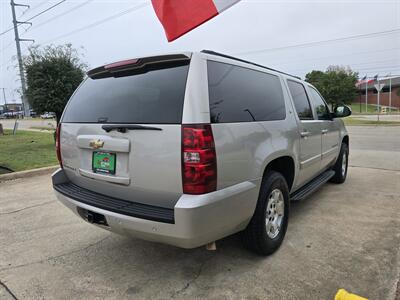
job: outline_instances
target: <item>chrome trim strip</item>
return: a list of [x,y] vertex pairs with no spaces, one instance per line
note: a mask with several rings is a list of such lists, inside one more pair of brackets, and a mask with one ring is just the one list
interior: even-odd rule
[[321,160],[322,155],[320,154],[317,155],[308,159],[304,161],[300,162],[300,168],[302,169],[314,162],[314,161],[318,159]]
[[322,153],[322,158],[326,158],[325,157],[330,155],[333,154],[338,151],[338,146],[335,146],[326,151]]
[[130,178],[124,177],[119,177],[106,175],[95,173],[81,169],[79,169],[79,171],[80,175],[93,179],[95,179],[109,182],[114,183],[125,185],[129,185],[130,183]]

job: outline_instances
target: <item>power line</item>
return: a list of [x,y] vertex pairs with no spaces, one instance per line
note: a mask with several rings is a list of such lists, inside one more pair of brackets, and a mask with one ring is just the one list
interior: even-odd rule
[[368,38],[376,36],[384,35],[393,34],[400,32],[400,28],[395,28],[397,29],[394,29],[383,31],[356,35],[338,38],[318,41],[309,42],[305,43],[298,44],[286,46],[271,48],[257,50],[242,52],[235,53],[235,55],[243,55],[261,53],[265,52],[282,50],[294,48],[314,46],[315,45],[324,44],[334,42],[350,40],[357,39]]
[[29,18],[24,22],[26,22],[30,21],[35,18],[41,15],[54,8],[58,6],[64,2],[68,1],[66,0],[62,0],[44,10]]
[[52,0],[46,0],[44,1],[43,1],[39,3],[35,6],[34,7],[29,9],[24,12],[23,13],[21,16],[25,15],[26,13],[30,11],[34,11],[38,9],[37,8],[41,7],[44,4]]
[[25,6],[26,8],[19,17],[21,17],[25,15],[30,9],[30,5]]
[[[17,24],[17,28],[18,27],[24,23],[26,23],[48,11],[56,7],[66,1],[68,0],[62,0],[44,10],[33,16],[22,22],[19,22],[19,24]],[[1,36],[10,31],[14,29],[14,27],[10,27],[10,28],[0,33],[0,37]]]
[[357,69],[358,71],[362,70],[360,71],[371,70],[383,70],[396,69],[400,69],[400,65],[394,65],[392,66],[387,66],[379,67],[361,68]]
[[149,5],[149,3],[143,3],[143,4],[133,7],[103,19],[90,24],[67,33],[58,36],[46,41],[41,43],[43,46],[43,44],[47,44],[57,40],[80,32],[87,29],[94,27],[122,16],[145,7]]
[[45,21],[38,24],[33,25],[33,27],[31,27],[26,31],[31,31],[36,29],[51,22],[80,8],[88,4],[94,0],[88,0],[84,2],[75,6],[70,9],[51,18]]
[[[377,64],[397,63],[400,62],[400,60],[395,58],[391,58],[393,59],[382,60],[374,61],[369,61],[357,63],[341,64],[339,65],[348,66],[353,69],[357,69],[358,67],[373,67],[376,65],[377,68],[381,67]],[[306,68],[302,69],[295,69],[298,70],[306,70]],[[278,69],[282,69],[283,68],[278,65],[279,66]],[[313,65],[315,66],[311,66],[311,68],[314,67],[314,68],[317,66]],[[372,66],[371,65],[372,63]]]
[[[59,18],[80,8],[95,0],[88,0],[83,3],[77,5],[68,10],[49,19],[41,23],[33,25],[33,30],[37,29],[37,28],[42,26]],[[12,40],[11,42],[4,47],[2,48],[0,52],[2,52],[12,46],[13,42]],[[24,36],[26,32],[30,32],[32,31],[32,27],[31,27],[23,33],[22,36]],[[45,1],[43,1],[42,4],[43,4],[49,1],[49,0]]]
[[[400,67],[396,67],[398,68],[392,68],[386,69],[388,68],[369,69],[365,69],[353,70],[355,72],[359,73],[359,76],[362,77],[362,74],[366,74],[367,73],[371,74],[384,73],[390,73],[394,74],[396,73],[400,74]],[[327,70],[315,69],[309,69],[305,70],[296,72],[291,71],[292,73],[297,75],[300,77],[305,77],[302,75],[304,75],[313,71],[320,71],[324,72]]]
[[[116,14],[83,27],[63,35],[57,37],[43,44],[45,44],[57,39],[77,33],[84,30],[101,24],[109,21],[113,19],[142,8],[150,4],[146,3],[143,4],[138,6],[132,7],[126,10],[120,12]],[[74,7],[69,10],[50,19],[45,22],[39,24],[39,26],[44,25],[44,23],[49,22],[56,18],[60,17],[85,5],[94,0],[87,0],[87,1]],[[2,51],[3,51],[11,46],[13,42],[11,42],[2,49]],[[4,66],[12,60],[12,59],[7,62],[3,64],[2,63],[2,67],[6,67]],[[63,0],[63,1],[58,2],[58,5],[65,1],[67,0]],[[34,17],[36,16],[40,14],[38,14],[29,19],[35,18]],[[52,7],[55,8],[54,4]],[[51,8],[47,9],[48,10]]]
[[363,62],[359,63],[349,64],[351,67],[354,66],[364,66],[372,64],[374,65],[374,64],[391,63],[400,63],[400,60],[396,58],[392,58],[392,59],[383,60],[375,61]]
[[308,59],[302,59],[300,62],[298,56],[297,57],[293,57],[289,59],[283,60],[279,62],[274,61],[275,64],[280,65],[286,65],[294,63],[292,62],[299,63],[303,63],[309,61],[315,61],[340,57],[345,57],[350,56],[367,54],[376,53],[387,52],[389,51],[400,50],[399,46],[398,48],[393,48],[374,50],[358,52],[355,52],[344,54],[333,55],[320,57],[316,57]]
[[[0,32],[0,36],[1,36],[10,31],[14,29],[14,27],[10,27],[10,28],[6,30],[1,33]],[[18,24],[17,26],[19,26]]]
[[[391,65],[389,66],[385,66],[371,67],[359,68],[355,68],[352,70],[357,72],[359,71],[366,72],[382,72],[393,69],[396,70],[400,70],[400,65]],[[327,68],[320,68],[312,67],[310,68],[294,69],[291,70],[289,69],[291,73],[302,73],[305,71],[309,72],[313,70],[318,70],[325,69]]]

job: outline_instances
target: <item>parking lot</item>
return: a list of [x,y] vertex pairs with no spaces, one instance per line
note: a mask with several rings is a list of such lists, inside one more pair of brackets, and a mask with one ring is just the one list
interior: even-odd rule
[[307,200],[292,204],[288,231],[280,251],[269,257],[259,257],[245,250],[242,246],[238,234],[217,242],[217,251],[207,251],[203,248],[187,250],[119,236],[97,228],[79,219],[57,201],[53,193],[49,175],[33,177],[0,183],[0,299],[51,299],[148,298],[273,299],[333,299],[339,287],[371,299],[395,299],[396,289],[400,271],[400,127],[364,127],[348,127],[350,134],[350,167],[347,181],[342,185],[328,184]]

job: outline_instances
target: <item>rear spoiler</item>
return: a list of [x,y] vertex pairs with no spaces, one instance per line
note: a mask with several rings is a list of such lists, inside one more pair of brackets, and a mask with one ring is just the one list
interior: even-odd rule
[[165,55],[148,57],[133,59],[124,60],[98,67],[87,72],[88,77],[93,79],[97,79],[109,77],[118,77],[129,76],[129,75],[145,73],[152,70],[168,68],[189,64],[190,60],[190,56],[183,54],[171,54],[169,55]]

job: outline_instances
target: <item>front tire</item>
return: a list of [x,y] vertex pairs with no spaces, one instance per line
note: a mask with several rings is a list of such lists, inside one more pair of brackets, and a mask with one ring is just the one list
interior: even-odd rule
[[255,252],[261,255],[269,255],[275,252],[280,246],[284,238],[287,229],[289,213],[289,190],[285,179],[280,173],[273,171],[268,171],[263,178],[255,212],[249,224],[243,233],[243,240],[246,247]]
[[335,173],[335,174],[331,179],[330,181],[334,183],[340,184],[344,182],[346,180],[348,167],[348,153],[349,153],[347,144],[343,143],[342,144],[341,149],[337,160],[333,168],[332,168]]

